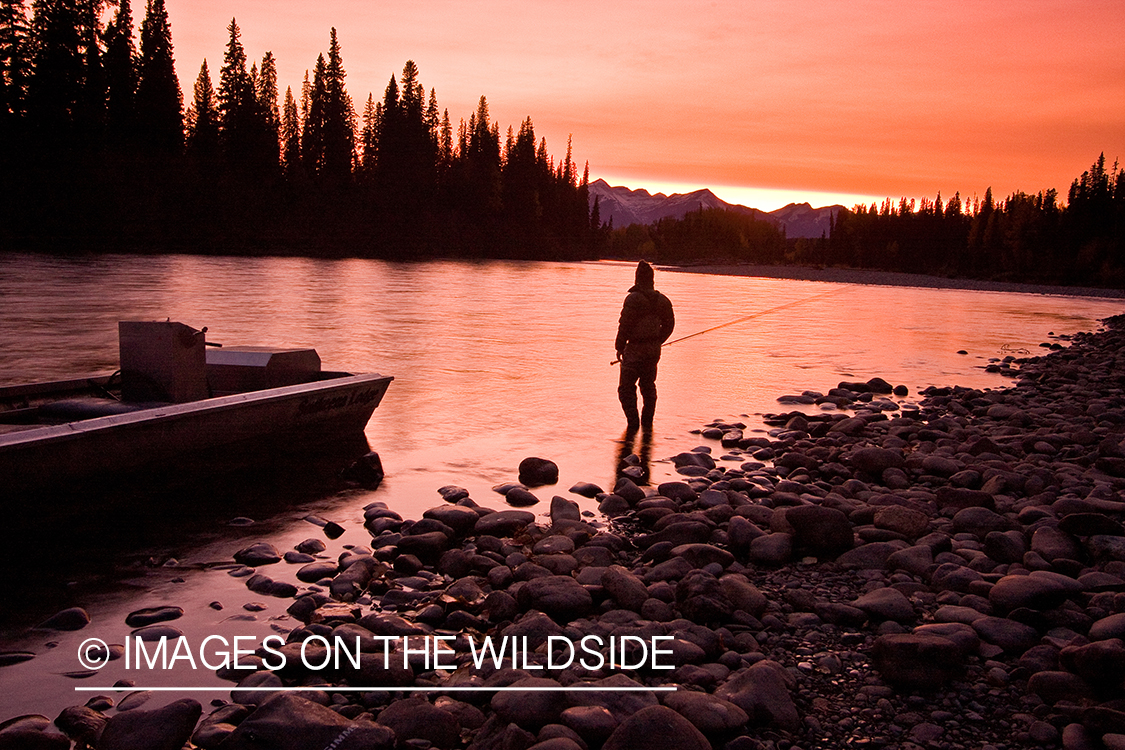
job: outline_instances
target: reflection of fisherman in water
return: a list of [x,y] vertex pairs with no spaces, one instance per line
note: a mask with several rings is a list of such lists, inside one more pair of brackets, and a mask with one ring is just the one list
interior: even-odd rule
[[642,486],[648,484],[650,469],[652,442],[651,430],[642,432],[639,448],[635,445],[638,431],[636,427],[627,427],[619,443],[615,471],[618,478],[624,477],[628,478],[638,485]]
[[[615,344],[616,353],[621,365],[618,395],[629,426],[635,428],[639,425],[650,427],[654,417],[657,395],[655,383],[662,345],[672,334],[675,322],[672,305],[668,298],[654,288],[654,274],[652,266],[642,260],[637,266],[634,286],[630,288],[622,309]],[[638,416],[637,393],[638,382],[643,401],[643,409]]]

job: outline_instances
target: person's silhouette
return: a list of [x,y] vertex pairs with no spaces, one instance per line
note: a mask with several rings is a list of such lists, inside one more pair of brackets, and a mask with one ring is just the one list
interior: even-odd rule
[[[634,286],[630,288],[621,312],[615,344],[615,349],[621,365],[618,395],[629,426],[652,426],[657,396],[655,383],[662,345],[670,337],[675,325],[673,307],[667,297],[654,288],[654,274],[652,266],[642,260],[637,266]],[[643,402],[643,408],[639,416],[637,408],[637,391],[638,383]]]

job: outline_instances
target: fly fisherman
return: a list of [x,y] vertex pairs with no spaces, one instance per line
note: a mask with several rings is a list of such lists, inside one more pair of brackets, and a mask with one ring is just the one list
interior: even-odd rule
[[[654,272],[651,265],[642,260],[637,266],[634,286],[630,288],[621,312],[615,348],[621,367],[618,394],[629,427],[634,429],[641,425],[652,426],[657,396],[655,382],[662,344],[671,336],[675,323],[672,305],[668,298],[654,288]],[[638,382],[644,407],[638,417],[637,390]]]

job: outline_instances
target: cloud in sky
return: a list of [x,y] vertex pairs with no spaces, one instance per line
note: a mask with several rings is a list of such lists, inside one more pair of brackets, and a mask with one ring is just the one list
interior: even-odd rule
[[576,160],[590,162],[592,175],[636,187],[679,185],[743,187],[855,196],[910,196],[982,192],[991,185],[997,195],[1056,187],[1060,192],[1103,151],[1110,160],[1125,154],[1125,5],[1119,1],[999,0],[990,3],[779,1],[526,2],[522,1],[373,3],[368,0],[270,0],[168,0],[177,65],[187,95],[204,56],[217,79],[231,16],[237,17],[248,56],[258,60],[267,49],[278,58],[281,87],[299,91],[301,79],[327,45],[329,28],[337,27],[351,94],[359,109],[370,91],[378,100],[391,76],[412,58],[454,122],[470,114],[483,94],[502,129],[530,116],[552,152],[560,158],[572,133]]

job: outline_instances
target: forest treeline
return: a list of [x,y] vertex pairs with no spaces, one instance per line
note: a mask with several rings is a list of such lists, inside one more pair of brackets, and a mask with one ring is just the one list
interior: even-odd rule
[[1031,196],[1019,191],[998,202],[987,189],[984,197],[962,202],[959,192],[944,203],[942,198],[890,201],[837,211],[827,234],[820,238],[785,238],[783,231],[766,222],[732,211],[701,209],[678,219],[665,219],[651,225],[602,230],[596,234],[609,257],[648,257],[665,262],[725,260],[763,264],[790,264],[873,269],[953,277],[1125,288],[1125,171],[1116,163],[1108,167],[1103,153],[1070,187],[1064,206],[1054,188]]
[[771,221],[757,218],[742,212],[718,208],[702,208],[689,212],[681,218],[664,218],[648,225],[634,224],[620,228],[601,225],[599,205],[594,205],[592,224],[600,228],[594,235],[603,256],[618,258],[645,258],[664,263],[682,263],[715,260],[771,265],[786,263],[787,242],[785,232]]
[[220,60],[202,61],[191,92],[182,92],[175,66],[172,32],[163,0],[146,0],[139,24],[129,0],[0,0],[0,250],[280,253],[412,258],[445,255],[557,259],[637,256],[670,263],[720,259],[754,263],[844,266],[965,277],[1125,287],[1125,174],[1101,157],[1072,184],[1063,204],[1056,190],[995,200],[989,190],[982,199],[891,200],[837,212],[825,237],[792,239],[772,223],[740,212],[704,209],[646,226],[612,227],[589,202],[588,167],[579,172],[568,141],[565,156],[556,161],[528,118],[502,135],[483,95],[474,111],[454,122],[432,88],[426,90],[413,60],[390,78],[381,95],[352,100],[336,29],[296,90],[280,91],[276,60],[270,52],[251,62],[234,19]]
[[0,162],[6,199],[0,202],[0,240],[4,247],[55,250],[172,250],[196,252],[285,252],[406,257],[447,254],[567,258],[584,257],[593,243],[588,206],[588,168],[579,175],[568,143],[565,157],[555,162],[529,117],[503,137],[483,95],[475,111],[453,123],[431,87],[427,95],[414,62],[408,60],[398,78],[392,75],[381,97],[370,94],[358,108],[348,91],[342,51],[335,29],[299,89],[279,91],[276,60],[269,51],[258,61],[249,61],[236,20],[228,26],[229,40],[216,73],[205,59],[186,101],[176,74],[171,30],[163,0],[147,0],[138,30],[129,0],[0,0]]

